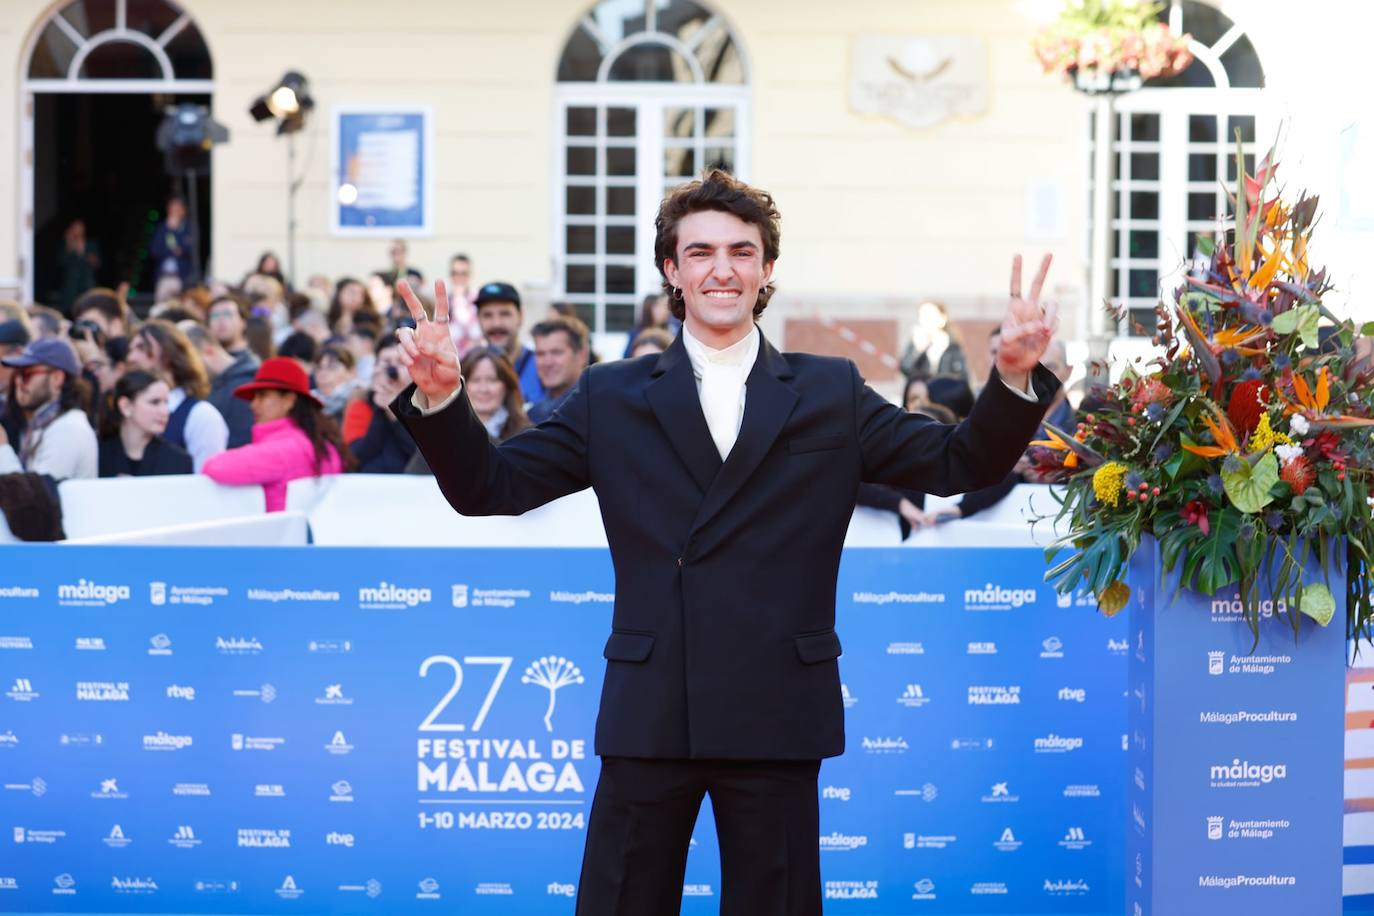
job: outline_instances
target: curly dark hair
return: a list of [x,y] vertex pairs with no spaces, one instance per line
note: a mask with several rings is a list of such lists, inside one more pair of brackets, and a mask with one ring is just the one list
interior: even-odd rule
[[[775,262],[780,254],[780,215],[772,196],[739,180],[721,169],[712,169],[702,178],[676,188],[666,196],[660,206],[656,219],[655,260],[663,279],[663,289],[669,296],[671,313],[679,320],[685,319],[685,308],[680,298],[673,295],[673,288],[664,271],[664,263],[669,260],[676,264],[677,228],[681,220],[692,213],[711,210],[729,213],[748,223],[758,227],[763,245],[764,264]],[[775,289],[771,282],[760,288],[753,312],[756,318],[763,312]]]
[[0,475],[0,509],[13,535],[21,541],[58,541],[66,538],[62,525],[62,515],[55,484],[52,479],[35,473],[11,473]]

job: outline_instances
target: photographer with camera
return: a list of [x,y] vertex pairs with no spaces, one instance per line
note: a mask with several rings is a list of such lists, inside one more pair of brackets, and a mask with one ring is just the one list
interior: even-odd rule
[[356,429],[360,424],[358,416],[363,411],[371,413],[362,437],[348,443],[358,463],[356,470],[361,473],[402,473],[417,450],[415,442],[394,416],[389,405],[412,381],[408,370],[401,360],[398,340],[394,334],[387,334],[379,343],[369,392],[365,399],[353,401],[348,407],[345,428]]

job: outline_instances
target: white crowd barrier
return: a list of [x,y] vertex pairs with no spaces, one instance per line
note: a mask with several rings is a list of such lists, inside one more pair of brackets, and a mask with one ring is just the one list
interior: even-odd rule
[[129,545],[218,546],[302,546],[308,544],[308,524],[304,513],[286,511],[277,513],[124,532],[119,532],[78,539],[69,539],[62,543],[78,545],[113,544]]
[[[563,498],[520,517],[463,518],[450,508],[432,478],[423,476],[350,474],[294,481],[288,488],[286,515],[308,524],[309,540],[325,546],[487,546],[594,547],[607,545],[595,496],[589,489]],[[159,477],[64,481],[59,487],[68,538],[80,543],[196,543],[282,545],[305,542],[301,523],[284,521],[255,525],[249,521],[266,517],[260,486],[224,487],[200,475]],[[901,541],[895,514],[860,507],[855,511],[846,540],[850,547],[1047,546],[1054,538],[1052,518],[1059,507],[1048,486],[1020,485],[1000,503],[971,518],[946,522]],[[959,497],[927,497],[927,510],[955,504]],[[13,540],[0,517],[0,544]],[[1051,517],[1032,526],[1033,516]]]
[[63,526],[69,540],[194,523],[261,515],[266,511],[262,488],[258,486],[223,486],[202,475],[169,475],[165,476],[65,480],[58,485],[63,514]]

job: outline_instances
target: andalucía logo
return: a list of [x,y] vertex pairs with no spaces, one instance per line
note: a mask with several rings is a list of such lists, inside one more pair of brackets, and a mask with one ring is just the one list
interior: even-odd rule
[[112,827],[108,836],[101,840],[108,846],[112,848],[123,848],[132,842],[132,838],[126,836],[120,824],[116,823]]
[[1045,879],[1043,888],[1045,893],[1054,896],[1081,896],[1089,893],[1090,888],[1086,880],[1081,879],[1067,880],[1062,879],[1056,880]]
[[880,737],[872,738],[864,736],[861,740],[861,746],[865,752],[873,754],[904,754],[910,747],[903,737]]
[[122,584],[116,585],[98,584],[82,578],[75,584],[59,584],[58,589],[58,603],[63,606],[107,606],[129,600],[131,596],[130,586]]
[[414,608],[421,604],[429,604],[432,600],[432,591],[428,588],[405,587],[382,580],[377,587],[363,587],[358,589],[358,599],[361,609],[393,609]]
[[246,637],[229,637],[217,636],[215,645],[220,654],[233,655],[256,655],[264,651],[264,645],[254,636]]
[[122,894],[154,894],[159,888],[155,880],[150,877],[125,877],[113,876],[111,886],[114,892]]

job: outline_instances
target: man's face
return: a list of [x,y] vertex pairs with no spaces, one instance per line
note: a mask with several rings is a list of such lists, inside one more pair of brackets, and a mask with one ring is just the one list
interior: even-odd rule
[[398,268],[405,266],[407,254],[407,247],[403,242],[397,241],[392,244],[390,250],[390,254],[393,264]]
[[545,389],[560,391],[572,385],[585,366],[587,355],[585,350],[575,350],[568,334],[560,331],[533,339],[537,373],[541,383]]
[[66,375],[60,370],[40,365],[26,367],[15,370],[16,382],[16,400],[23,410],[31,412],[36,411],[53,400],[60,391]]
[[229,300],[222,300],[212,305],[207,316],[209,329],[213,337],[228,350],[234,351],[243,349],[245,345],[244,337],[246,329],[246,324],[236,303]]
[[478,317],[481,330],[489,345],[500,349],[513,356],[522,320],[521,310],[511,302],[490,301],[482,304],[478,312]]
[[677,226],[676,264],[671,260],[665,261],[664,270],[670,283],[681,291],[688,324],[698,333],[708,329],[718,335],[751,326],[759,290],[770,280],[773,264],[764,262],[762,238],[758,227],[728,213],[709,210],[692,213],[682,219]]
[[167,217],[169,222],[177,223],[183,221],[186,216],[186,208],[183,202],[178,199],[174,199],[168,202],[167,209]]

